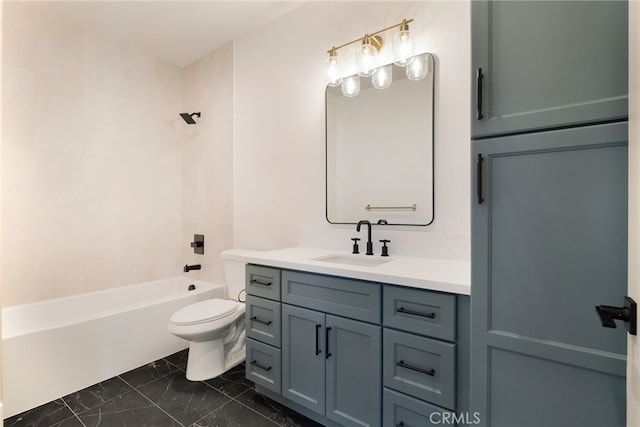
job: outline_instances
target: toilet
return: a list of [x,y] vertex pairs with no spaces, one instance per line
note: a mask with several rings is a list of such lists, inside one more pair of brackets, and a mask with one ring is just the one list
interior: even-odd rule
[[245,288],[244,277],[245,264],[222,255],[227,291],[227,299],[212,299],[200,301],[182,308],[174,313],[169,320],[168,331],[173,334],[190,342],[188,356],[186,376],[188,380],[199,381],[216,377],[244,361],[245,357],[245,305],[241,298]]

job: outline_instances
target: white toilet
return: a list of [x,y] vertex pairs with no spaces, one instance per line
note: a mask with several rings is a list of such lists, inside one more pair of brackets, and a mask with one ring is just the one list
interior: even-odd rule
[[224,267],[227,290],[227,299],[212,299],[200,301],[180,309],[171,316],[168,326],[168,331],[173,334],[190,342],[187,365],[186,378],[195,381],[210,379],[216,377],[244,361],[245,357],[245,302],[240,302],[245,287],[244,278],[245,264],[236,260],[223,257],[222,258]]

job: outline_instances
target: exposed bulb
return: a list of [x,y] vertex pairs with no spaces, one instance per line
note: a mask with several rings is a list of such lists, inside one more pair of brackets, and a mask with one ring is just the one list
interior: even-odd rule
[[424,78],[428,74],[429,70],[429,57],[425,54],[421,54],[423,55],[416,56],[412,62],[406,66],[406,76],[411,80],[420,80]]
[[329,54],[329,58],[325,62],[325,81],[327,86],[335,87],[339,85],[342,81],[342,77],[340,63],[337,53],[336,49],[332,48]]
[[400,26],[400,30],[393,39],[393,49],[394,63],[399,66],[405,66],[412,62],[414,58],[414,46],[413,39],[410,33],[408,24],[404,19]]
[[360,91],[360,78],[357,74],[343,79],[341,89],[344,96],[349,97],[354,97],[358,95]]
[[358,75],[362,77],[368,77],[372,75],[375,69],[375,58],[378,52],[377,48],[372,44],[369,36],[365,36],[359,50],[357,52],[357,57]]
[[386,89],[391,85],[392,81],[392,66],[390,63],[389,65],[378,67],[374,72],[372,78],[372,82],[373,86],[377,89]]

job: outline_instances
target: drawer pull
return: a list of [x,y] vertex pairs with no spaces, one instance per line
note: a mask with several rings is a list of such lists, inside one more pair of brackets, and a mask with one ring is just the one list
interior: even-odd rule
[[433,369],[428,370],[406,364],[403,360],[400,360],[400,361],[396,363],[396,366],[408,369],[425,374],[430,376],[434,376],[435,374],[435,370]]
[[316,333],[315,340],[316,345],[315,354],[316,356],[320,354],[321,352],[319,342],[319,331],[322,326],[321,324],[316,324],[315,327],[315,335]]
[[268,287],[272,285],[272,282],[264,282],[257,279],[251,279],[250,283],[262,286]]
[[325,344],[326,352],[325,359],[327,359],[331,356],[332,356],[331,352],[329,350],[329,333],[332,328],[331,327],[327,327],[325,330]]
[[271,325],[272,321],[268,321],[264,320],[261,319],[256,316],[252,316],[254,317],[251,317],[251,320],[262,324],[267,326]]
[[399,313],[401,313],[413,315],[430,318],[431,319],[435,318],[436,314],[434,312],[428,313],[424,313],[406,309],[403,307],[399,307],[396,311]]
[[254,360],[250,363],[253,367],[254,366],[263,370],[267,371],[267,372],[271,370],[273,368],[270,366],[266,367],[263,365],[262,365],[255,360]]
[[400,421],[400,422],[396,424],[396,427],[404,427],[404,422]]

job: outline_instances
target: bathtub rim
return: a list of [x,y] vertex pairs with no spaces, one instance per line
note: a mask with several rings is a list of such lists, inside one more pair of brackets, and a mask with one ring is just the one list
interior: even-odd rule
[[193,284],[197,286],[196,290],[192,291],[185,291],[184,295],[197,295],[207,290],[219,288],[226,288],[225,285],[199,280],[192,279],[182,276],[177,276],[168,278],[102,289],[94,291],[76,294],[5,307],[2,307],[2,321],[1,340],[14,339],[32,333],[47,331],[72,325],[77,323],[89,321],[119,313],[126,310],[132,310],[147,306],[153,303],[162,303],[175,299],[181,292],[150,299],[131,304],[124,303],[116,308],[112,308],[85,315],[76,316],[33,328],[13,330],[14,325],[8,325],[6,320],[5,310],[9,313],[22,309],[28,306],[30,310],[39,306],[54,304],[55,302],[68,301],[82,297],[90,297],[99,294],[122,290],[126,288],[139,288],[152,285],[156,283],[164,282],[172,280],[180,280],[185,282],[185,287]]

